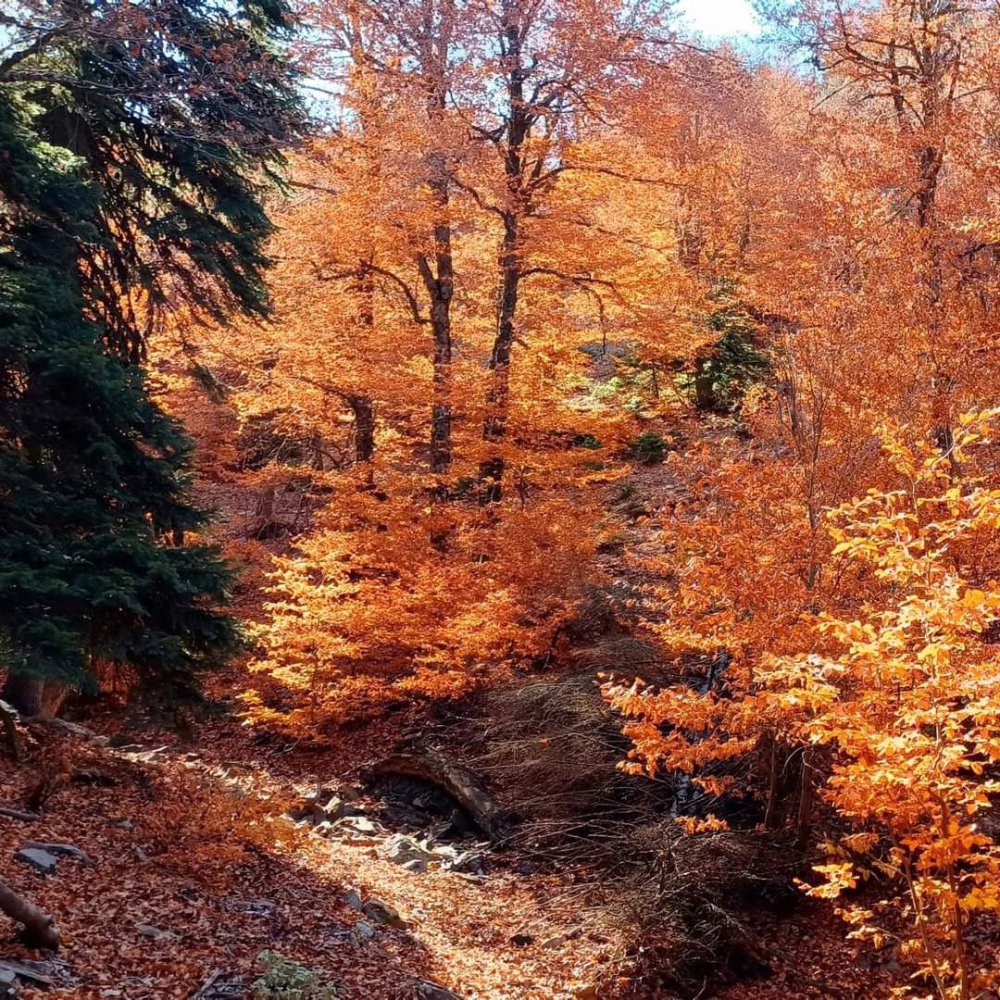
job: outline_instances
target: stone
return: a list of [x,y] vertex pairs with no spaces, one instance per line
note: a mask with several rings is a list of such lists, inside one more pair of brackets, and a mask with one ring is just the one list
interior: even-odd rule
[[368,941],[373,939],[376,935],[376,929],[371,923],[361,920],[356,923],[353,928],[353,932],[356,938],[361,941]]
[[317,801],[315,808],[319,810],[325,820],[332,820],[339,819],[351,814],[350,809],[340,796],[334,795],[322,805]]
[[462,1000],[461,996],[434,983],[429,981],[423,981],[417,985],[416,993],[423,1000]]
[[427,849],[421,845],[414,839],[403,834],[395,834],[386,842],[387,856],[389,860],[407,868],[412,861],[421,862],[425,870],[429,861],[437,859],[434,852]]
[[58,857],[66,857],[76,859],[86,866],[93,866],[94,862],[86,852],[72,844],[54,843],[34,841],[28,841],[24,846],[23,850],[32,850],[45,852]]
[[356,890],[352,889],[346,892],[341,898],[342,902],[346,904],[350,909],[360,912],[363,907],[361,896]]
[[164,940],[173,941],[179,939],[179,935],[169,930],[159,928],[152,925],[142,924],[137,924],[136,929],[140,936],[156,940]]
[[390,905],[376,898],[371,898],[363,904],[362,911],[367,917],[377,923],[400,928],[405,927],[405,923],[398,912]]
[[486,859],[484,853],[477,851],[464,851],[453,859],[445,861],[443,867],[449,871],[481,875],[485,875],[486,869]]
[[27,847],[16,852],[15,859],[30,865],[43,874],[48,875],[56,872],[59,858],[43,849]]
[[369,834],[374,834],[380,831],[380,827],[373,821],[363,816],[342,817],[335,825],[339,831],[345,831],[350,833]]
[[416,808],[426,811],[432,809],[437,799],[437,793],[433,790],[428,789],[420,792],[411,800],[411,804]]
[[17,997],[19,993],[17,977],[15,971],[8,969],[0,969],[0,997],[4,1000],[12,1000]]
[[379,835],[384,833],[383,828],[365,816],[350,816],[337,820],[330,832],[330,836],[346,840],[359,846],[369,846],[380,843]]
[[579,939],[582,935],[582,930],[578,927],[565,932],[551,937],[542,942],[541,947],[547,949],[554,949],[559,948],[572,941]]

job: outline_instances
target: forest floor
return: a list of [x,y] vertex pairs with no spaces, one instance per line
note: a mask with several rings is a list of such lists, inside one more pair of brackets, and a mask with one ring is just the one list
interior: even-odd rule
[[[391,857],[401,829],[362,778],[365,767],[432,722],[414,706],[380,720],[344,731],[341,738],[321,748],[262,737],[232,712],[202,722],[184,735],[108,711],[81,719],[97,736],[47,733],[43,768],[31,754],[0,771],[0,802],[21,807],[41,778],[50,794],[40,818],[32,823],[0,817],[0,855],[10,885],[53,915],[65,941],[57,963],[41,970],[52,983],[22,983],[22,996],[120,997],[129,1000],[198,997],[205,1000],[250,996],[262,952],[274,951],[315,971],[348,1000],[448,1000],[583,1000],[615,996],[674,996],[648,987],[629,990],[621,941],[598,910],[585,906],[579,872],[542,873],[516,856],[494,854],[472,837],[444,846],[447,854],[429,856],[430,865],[405,867]],[[772,956],[772,976],[756,982],[704,983],[697,996],[740,1000],[806,997],[874,998],[890,996],[889,970],[862,968],[858,950],[833,914],[805,902],[779,920],[764,908],[746,917]],[[657,554],[655,523],[686,487],[666,464],[644,467],[608,491],[609,501],[633,506],[620,545],[601,565],[623,607],[629,595],[655,583],[645,557]],[[317,787],[340,792],[364,822],[344,835],[284,816]],[[85,852],[91,863],[63,856],[52,874],[44,875],[12,857],[29,842],[72,844]],[[448,871],[440,859],[458,850],[483,853],[482,871]],[[38,958],[9,939],[0,946],[0,961]],[[236,689],[242,682],[237,670],[214,681],[216,694]],[[443,745],[461,736],[446,729],[434,733]]]

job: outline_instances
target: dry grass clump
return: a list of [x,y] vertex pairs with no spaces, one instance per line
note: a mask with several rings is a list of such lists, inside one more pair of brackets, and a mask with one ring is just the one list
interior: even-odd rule
[[619,718],[600,695],[599,682],[589,668],[581,672],[547,678],[489,694],[480,754],[473,763],[519,820],[509,844],[541,864],[577,872],[577,904],[616,928],[635,971],[662,981],[678,983],[721,967],[740,974],[763,972],[768,960],[738,916],[744,906],[786,898],[798,858],[751,829],[719,831],[690,835],[677,823],[678,814],[697,809],[686,776],[674,775],[657,780],[626,775],[618,767],[628,749]]

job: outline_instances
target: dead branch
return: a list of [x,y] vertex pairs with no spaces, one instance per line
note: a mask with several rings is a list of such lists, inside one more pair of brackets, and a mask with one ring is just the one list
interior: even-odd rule
[[0,816],[16,819],[25,822],[33,822],[40,819],[40,815],[34,812],[18,809],[14,807],[0,806]]
[[31,947],[39,947],[57,951],[60,945],[60,935],[54,924],[54,918],[20,896],[0,879],[0,910],[17,923],[23,925],[25,942]]

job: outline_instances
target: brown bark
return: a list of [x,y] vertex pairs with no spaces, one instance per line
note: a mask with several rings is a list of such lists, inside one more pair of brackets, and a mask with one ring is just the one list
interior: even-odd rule
[[42,678],[14,670],[9,674],[0,697],[25,717],[57,715],[70,690],[66,684],[58,680]]
[[[525,99],[524,82],[527,74],[523,62],[523,38],[520,10],[515,0],[505,0],[502,10],[501,31],[501,46],[506,55],[506,81],[508,115],[504,156],[507,204],[501,215],[504,231],[499,258],[500,287],[496,333],[489,363],[492,378],[487,394],[483,439],[490,442],[500,442],[505,438],[507,431],[511,353],[516,331],[515,322],[522,271],[518,247],[522,216],[528,212],[530,204],[523,150],[533,124],[532,113]],[[488,503],[501,500],[505,463],[502,456],[495,454],[482,463],[480,474],[485,486],[484,498]]]
[[346,397],[348,405],[353,413],[355,424],[355,458],[358,463],[364,463],[372,460],[375,448],[374,441],[375,424],[374,407],[371,398],[358,394],[353,394]]
[[[430,314],[433,339],[433,398],[431,440],[431,467],[434,472],[443,472],[449,467],[451,459],[452,408],[450,399],[452,350],[451,306],[454,292],[454,270],[450,218],[450,196],[448,167],[443,154],[435,152],[430,159],[430,189],[435,212],[433,269],[425,257],[419,263],[421,275],[430,300]],[[432,121],[439,119],[444,109],[444,95],[435,89],[429,100]]]
[[54,924],[54,919],[39,908],[21,897],[4,882],[0,879],[0,910],[17,923],[23,925],[25,943],[32,947],[39,947],[57,951],[61,941],[60,935]]

